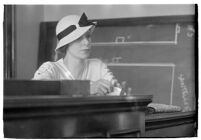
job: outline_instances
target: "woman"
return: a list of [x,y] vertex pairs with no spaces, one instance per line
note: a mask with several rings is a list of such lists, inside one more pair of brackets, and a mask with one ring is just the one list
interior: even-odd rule
[[91,94],[95,94],[104,95],[108,93],[112,92],[113,87],[117,80],[115,80],[113,75],[102,61],[98,59],[88,59],[91,51],[91,35],[95,27],[95,23],[89,22],[84,12],[81,17],[76,15],[72,15],[64,17],[58,23],[56,27],[56,34],[58,39],[58,43],[56,49],[55,48],[56,53],[62,55],[62,58],[55,62],[46,62],[41,65],[39,69],[35,72],[33,80],[90,80],[90,90]]

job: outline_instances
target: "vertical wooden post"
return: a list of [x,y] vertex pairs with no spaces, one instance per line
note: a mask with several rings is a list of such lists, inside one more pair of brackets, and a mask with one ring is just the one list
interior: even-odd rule
[[139,120],[140,122],[139,121],[140,127],[140,137],[145,137],[145,113],[143,112],[139,112],[140,116]]
[[4,19],[3,23],[4,31],[3,29],[4,49],[4,79],[10,79],[15,77],[15,38],[14,40],[15,34],[15,6],[13,5],[4,5]]

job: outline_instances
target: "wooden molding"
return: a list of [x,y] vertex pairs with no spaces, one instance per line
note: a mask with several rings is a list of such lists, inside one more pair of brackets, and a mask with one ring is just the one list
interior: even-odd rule
[[160,24],[169,23],[186,22],[195,22],[195,16],[193,15],[177,15],[173,16],[159,16],[145,17],[141,17],[127,18],[123,18],[107,19],[94,19],[90,21],[97,21],[97,26],[130,26],[142,24]]
[[161,113],[146,115],[145,119],[146,123],[146,130],[160,129],[163,128],[174,126],[190,123],[192,123],[196,122],[196,116],[195,112],[175,112],[171,113]]
[[49,96],[5,96],[4,99],[4,119],[15,118],[19,118],[35,116],[50,116],[54,115],[84,113],[90,112],[93,113],[97,112],[124,111],[145,110],[147,105],[152,101],[152,95],[147,95],[125,96],[102,96],[94,97],[96,96],[86,97],[70,97],[58,95],[59,96],[51,96],[47,95]]

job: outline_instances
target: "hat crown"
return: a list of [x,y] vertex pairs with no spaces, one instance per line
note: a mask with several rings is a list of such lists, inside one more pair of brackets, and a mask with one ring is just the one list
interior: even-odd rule
[[90,30],[92,32],[95,26],[95,23],[93,22],[88,21],[88,19],[85,13],[84,12],[81,16],[75,15],[71,15],[63,17],[57,24],[56,29],[56,34],[58,41],[55,51],[58,51],[60,47],[61,48],[74,41],[83,35],[88,31]]
[[77,25],[79,21],[80,17],[81,16],[75,15],[68,15],[70,16],[63,17],[58,23],[56,27],[56,33],[57,35],[61,32],[67,28],[72,25]]

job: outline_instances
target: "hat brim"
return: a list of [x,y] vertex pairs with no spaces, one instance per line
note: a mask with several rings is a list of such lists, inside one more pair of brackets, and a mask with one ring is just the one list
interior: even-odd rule
[[71,33],[63,38],[59,41],[55,50],[56,51],[58,51],[58,49],[76,40],[83,35],[93,27],[95,26],[93,25],[89,25],[91,26],[81,27],[76,28],[76,30]]

